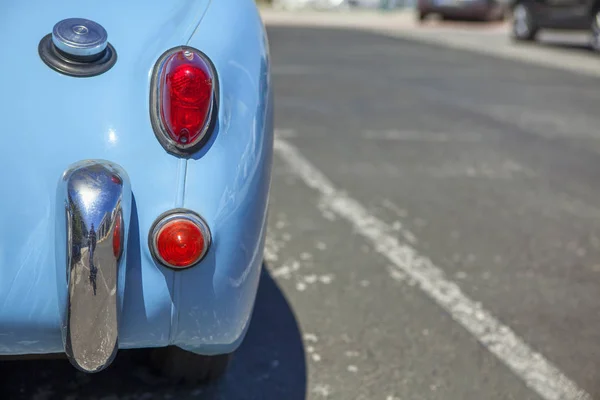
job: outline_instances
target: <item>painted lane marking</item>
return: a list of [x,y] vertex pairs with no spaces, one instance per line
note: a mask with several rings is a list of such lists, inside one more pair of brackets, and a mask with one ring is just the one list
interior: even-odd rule
[[320,194],[322,203],[327,205],[331,211],[352,224],[357,232],[372,244],[375,250],[387,258],[393,265],[397,272],[401,272],[414,281],[423,292],[451,315],[453,319],[461,325],[493,354],[525,382],[528,387],[546,400],[592,400],[591,396],[580,388],[542,355],[532,349],[508,327],[504,325],[478,303],[466,296],[457,284],[447,278],[442,270],[433,264],[430,259],[418,253],[414,248],[399,242],[390,226],[371,214],[358,202],[339,190],[290,143],[276,135],[274,147],[276,153],[305,184]]

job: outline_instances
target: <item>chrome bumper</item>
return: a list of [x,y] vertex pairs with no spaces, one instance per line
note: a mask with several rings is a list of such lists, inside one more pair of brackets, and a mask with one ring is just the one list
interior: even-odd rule
[[57,200],[57,267],[59,287],[58,291],[61,307],[63,343],[66,355],[74,366],[85,372],[97,372],[109,366],[118,351],[119,317],[123,302],[119,297],[119,286],[124,284],[124,263],[131,202],[131,191],[128,176],[120,166],[103,160],[86,160],[73,165],[65,171],[58,185]]

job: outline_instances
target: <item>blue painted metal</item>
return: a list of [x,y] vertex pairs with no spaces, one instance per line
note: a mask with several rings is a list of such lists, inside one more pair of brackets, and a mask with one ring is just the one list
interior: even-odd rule
[[[120,348],[164,346],[171,343],[202,354],[228,353],[238,346],[248,326],[256,292],[261,264],[272,156],[272,100],[267,43],[264,30],[253,0],[203,0],[82,2],[73,0],[54,2],[35,0],[26,2],[7,2],[0,4],[0,43],[4,61],[0,67],[0,117],[5,144],[0,151],[0,168],[3,172],[5,190],[0,199],[0,354],[21,354],[62,352],[59,305],[55,269],[55,196],[58,180],[70,164],[85,159],[104,159],[120,164],[130,177],[133,198],[127,248],[125,286],[118,291],[124,306],[119,335]],[[202,50],[213,61],[221,83],[216,127],[206,145],[188,161],[167,154],[153,134],[149,116],[150,73],[155,62],[165,50],[184,43]],[[100,76],[88,78],[71,78],[51,70],[38,58],[37,44],[59,20],[76,16],[96,21],[104,27],[119,56],[116,66]],[[213,233],[213,244],[201,263],[190,270],[175,272],[157,264],[149,253],[147,235],[156,216],[175,207],[187,207],[201,214]],[[19,40],[14,40],[14,32],[19,32]]]

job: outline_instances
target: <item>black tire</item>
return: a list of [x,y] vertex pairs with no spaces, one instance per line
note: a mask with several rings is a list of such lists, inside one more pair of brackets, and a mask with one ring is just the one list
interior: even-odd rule
[[518,41],[531,41],[535,40],[538,30],[537,24],[535,22],[530,6],[522,2],[516,4],[513,10],[512,37]]
[[420,23],[424,22],[428,15],[428,14],[422,11],[418,11],[417,16],[417,21]]
[[595,9],[592,16],[591,29],[591,38],[590,45],[593,50],[600,53],[600,9]]
[[164,347],[152,349],[150,359],[151,367],[174,383],[179,383],[183,382],[189,384],[204,383],[217,380],[226,372],[228,364],[231,358],[231,354],[208,356],[198,355],[175,346]]

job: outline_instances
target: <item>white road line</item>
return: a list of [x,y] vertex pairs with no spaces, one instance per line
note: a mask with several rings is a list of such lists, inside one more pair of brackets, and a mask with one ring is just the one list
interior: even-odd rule
[[320,193],[322,202],[328,206],[332,211],[352,224],[358,233],[370,242],[377,251],[384,256],[399,270],[415,281],[423,292],[435,301],[482,344],[545,400],[592,400],[591,396],[580,388],[542,355],[532,349],[508,327],[504,325],[478,303],[467,297],[461,290],[457,284],[447,278],[442,270],[433,264],[431,260],[417,252],[414,248],[399,242],[390,226],[371,214],[358,202],[339,190],[292,145],[286,140],[276,136],[274,147],[277,154],[306,185]]

